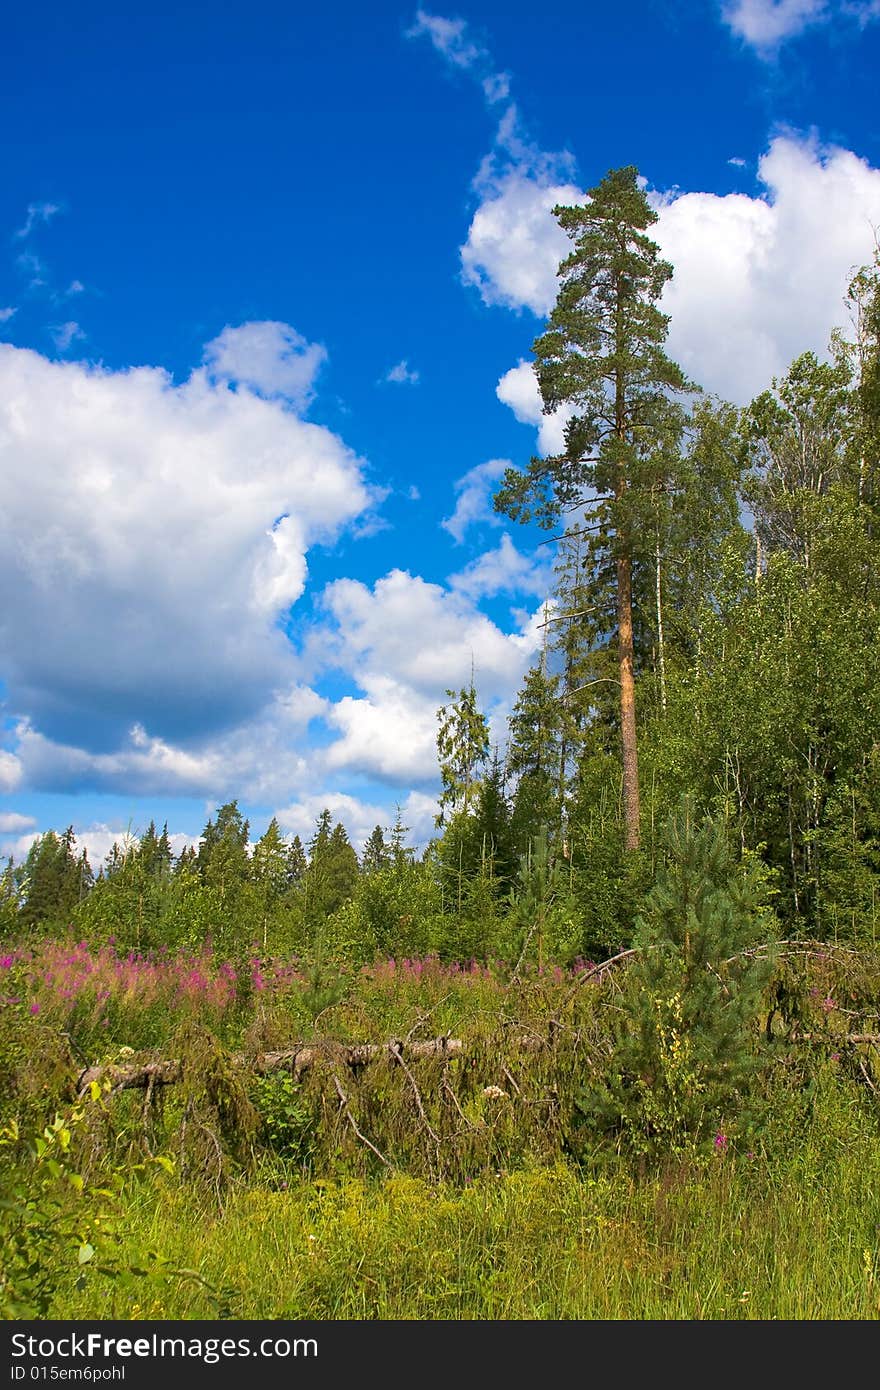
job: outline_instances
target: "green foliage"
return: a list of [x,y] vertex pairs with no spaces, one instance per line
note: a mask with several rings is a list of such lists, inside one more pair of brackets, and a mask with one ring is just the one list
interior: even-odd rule
[[11,856],[0,873],[0,939],[12,940],[18,923],[20,902],[20,891],[16,879],[13,860]]
[[326,807],[318,818],[315,831],[310,841],[308,863],[296,892],[302,913],[307,946],[313,938],[323,936],[327,920],[353,896],[358,881],[359,871],[357,856],[341,823],[333,825],[330,811]]
[[63,927],[67,924],[76,905],[87,897],[94,879],[84,850],[78,857],[75,851],[75,838],[72,825],[60,836],[50,829],[35,840],[21,868],[16,874],[17,886],[21,899],[19,922],[25,928]]
[[177,1168],[182,1179],[220,1198],[235,1174],[252,1163],[254,1141],[259,1125],[258,1115],[249,1095],[245,1076],[215,1036],[196,1019],[183,1022],[170,1043],[174,1055],[180,1060],[181,1080],[166,1111],[165,1122],[176,1128]]
[[309,1167],[316,1145],[316,1117],[304,1095],[301,1085],[287,1072],[279,1072],[257,1078],[252,1087],[251,1098],[260,1119],[260,1135],[264,1143],[278,1156],[304,1167]]
[[304,986],[300,999],[313,1023],[324,1013],[344,997],[347,987],[346,977],[329,954],[326,938],[324,934],[313,942],[311,953],[303,968]]
[[812,560],[815,532],[822,519],[820,500],[834,486],[847,483],[851,412],[848,392],[850,373],[844,363],[819,363],[814,353],[804,353],[794,361],[783,379],[773,381],[773,390],[764,392],[751,405],[747,414],[747,428],[754,470],[744,492],[755,514],[757,530],[768,551],[783,550],[793,555],[809,569]]
[[166,1262],[153,1250],[143,1262],[130,1263],[122,1251],[122,1198],[125,1182],[149,1167],[171,1173],[173,1167],[167,1157],[151,1157],[148,1163],[117,1165],[102,1173],[99,1182],[87,1182],[74,1164],[71,1144],[89,1121],[88,1111],[103,1104],[102,1088],[93,1082],[87,1096],[32,1134],[24,1134],[15,1118],[0,1128],[0,1170],[4,1179],[4,1196],[0,1203],[0,1319],[43,1318],[50,1316],[61,1286],[74,1282],[78,1293],[91,1288],[97,1275],[131,1286],[146,1276],[162,1276]]
[[582,930],[572,892],[568,865],[559,863],[549,849],[546,830],[542,827],[520,860],[518,875],[510,895],[510,908],[506,925],[509,946],[516,952],[517,969],[526,961],[534,962],[540,972],[547,963],[570,964],[581,954]]
[[767,949],[753,950],[772,936],[773,920],[765,905],[766,877],[754,861],[737,864],[730,849],[724,825],[708,819],[695,825],[692,808],[687,802],[668,824],[664,838],[665,862],[643,904],[634,935],[635,962],[629,972],[610,1074],[587,1090],[581,1108],[584,1116],[616,1133],[623,1146],[646,1157],[697,1155],[713,1140],[726,1144],[730,1136],[749,1132],[749,1085],[757,1065],[756,1023],[760,1004],[772,972],[772,955]]
[[[559,267],[560,289],[546,329],[533,345],[540,391],[546,412],[571,404],[575,413],[565,428],[565,452],[543,460],[535,458],[524,473],[508,469],[495,506],[517,519],[536,518],[551,526],[563,511],[583,505],[590,492],[615,495],[614,529],[634,530],[631,503],[619,494],[618,480],[622,471],[635,483],[662,434],[679,426],[679,416],[670,402],[670,393],[685,388],[685,376],[662,350],[669,322],[656,305],[673,269],[659,258],[659,247],[644,233],[658,219],[638,183],[637,170],[631,166],[613,170],[590,192],[583,205],[554,208],[556,218],[573,242],[573,249]],[[614,429],[608,430],[607,382],[616,388]]]
[[328,942],[337,957],[356,965],[364,965],[382,958],[423,955],[436,948],[441,912],[441,889],[431,863],[417,863],[398,841],[389,864],[359,877],[353,897],[336,912],[328,925]]
[[439,765],[443,788],[440,798],[440,809],[436,823],[442,827],[446,821],[447,813],[468,813],[474,804],[479,788],[479,772],[488,759],[490,748],[488,721],[478,707],[476,690],[473,681],[457,693],[450,688],[446,692],[452,702],[438,709],[437,715],[440,725],[437,736]]

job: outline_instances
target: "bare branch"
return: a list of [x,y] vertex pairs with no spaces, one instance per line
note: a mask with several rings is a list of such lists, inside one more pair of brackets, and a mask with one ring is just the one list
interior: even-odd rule
[[340,1100],[340,1107],[357,1138],[377,1156],[384,1166],[391,1168],[391,1164],[378,1149],[359,1129],[351,1111],[349,1100],[345,1093],[337,1076],[334,1074],[334,1081],[337,1094]]

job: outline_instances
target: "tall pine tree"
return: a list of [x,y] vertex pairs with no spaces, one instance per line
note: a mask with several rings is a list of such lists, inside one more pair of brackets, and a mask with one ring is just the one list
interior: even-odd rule
[[547,458],[533,458],[527,470],[507,470],[495,507],[515,518],[556,526],[562,517],[589,515],[602,538],[603,557],[611,562],[615,625],[611,639],[616,647],[627,849],[639,848],[640,826],[633,639],[633,570],[639,536],[652,530],[644,521],[657,490],[658,474],[682,425],[682,413],[671,401],[671,395],[687,388],[683,372],[663,351],[669,321],[656,304],[673,271],[644,231],[658,219],[639,184],[637,170],[631,166],[611,171],[589,194],[585,206],[556,207],[555,215],[573,242],[573,250],[559,267],[560,290],[545,332],[534,342],[535,365],[545,414],[564,408],[572,412],[564,430],[564,452]]

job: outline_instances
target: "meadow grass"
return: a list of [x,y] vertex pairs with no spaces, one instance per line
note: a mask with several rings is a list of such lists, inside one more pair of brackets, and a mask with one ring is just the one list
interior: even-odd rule
[[[191,1038],[192,1084],[170,1087],[147,1121],[144,1095],[129,1091],[97,1102],[72,1136],[71,1160],[91,1183],[107,1168],[122,1180],[144,1152],[169,1154],[174,1172],[148,1170],[123,1185],[113,1223],[111,1274],[96,1260],[79,1269],[75,1244],[58,1253],[49,1317],[61,1319],[490,1320],[874,1319],[880,1316],[880,1130],[876,1072],[841,1041],[861,998],[876,1010],[876,971],[856,980],[853,965],[824,958],[801,990],[797,1025],[807,1029],[808,1046],[776,1044],[762,1081],[765,1103],[759,1127],[750,1131],[734,1112],[714,1148],[649,1164],[617,1154],[609,1137],[567,1148],[574,1096],[620,994],[556,977],[506,982],[486,967],[452,971],[435,961],[386,963],[353,974],[343,997],[317,1020],[302,1005],[304,982],[296,971],[248,966],[249,992],[235,991],[232,975],[214,960],[123,958],[78,947],[35,952],[6,966],[19,996],[6,1011],[7,1107],[35,1119],[59,1103],[61,1081],[50,1082],[50,1041],[64,1042],[80,1024],[80,1047],[104,1043],[111,1060],[126,1040],[181,1043],[181,1024],[200,1024]],[[417,1079],[403,1068],[367,1067],[362,1078],[344,1076],[361,1126],[389,1158],[384,1170],[350,1128],[328,1077],[274,1078],[252,1111],[241,1078],[209,1028],[228,1015],[227,1037],[257,1048],[303,1035],[306,1024],[339,1038],[430,1036],[454,1029],[468,1039],[469,1053],[448,1068],[456,1106],[440,1084],[448,1076],[440,1064],[421,1063]],[[558,1016],[566,1022],[552,1049],[505,1052],[505,1038],[543,1034]],[[200,1167],[191,1145],[195,1132],[203,1134],[211,1162]],[[19,1146],[8,1148],[10,1173],[28,1174]],[[213,1179],[213,1157],[218,1135],[229,1148]],[[111,1021],[99,1034],[92,1021],[98,1010]]]
[[880,1139],[849,1145],[819,1132],[787,1157],[719,1156],[716,1161],[671,1165],[649,1175],[635,1176],[622,1161],[590,1174],[570,1164],[485,1176],[463,1186],[434,1184],[399,1173],[379,1180],[309,1181],[301,1178],[281,1187],[277,1168],[230,1190],[222,1207],[198,1197],[192,1189],[141,1190],[130,1198],[126,1214],[127,1252],[151,1247],[201,1275],[212,1292],[190,1279],[145,1280],[137,1299],[97,1276],[81,1291],[61,1290],[52,1316],[71,1318],[411,1319],[416,1320],[875,1319],[880,1311]]

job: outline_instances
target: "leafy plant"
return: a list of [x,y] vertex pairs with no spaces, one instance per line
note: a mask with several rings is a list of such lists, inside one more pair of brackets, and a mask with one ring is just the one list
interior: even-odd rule
[[293,1077],[288,1072],[278,1072],[257,1078],[252,1089],[252,1100],[260,1117],[262,1139],[280,1156],[308,1166],[315,1149],[315,1116]]

